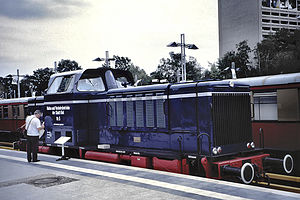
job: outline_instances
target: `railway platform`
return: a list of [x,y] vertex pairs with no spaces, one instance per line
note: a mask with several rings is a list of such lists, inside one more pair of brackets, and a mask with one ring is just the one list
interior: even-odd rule
[[262,199],[266,200],[269,199],[300,199],[300,194],[275,190],[248,185],[185,175],[134,167],[73,158],[67,160],[55,161],[60,157],[51,155],[39,154],[40,161],[35,163],[28,163],[25,152],[0,149],[0,196],[2,200],[21,199],[45,199],[86,199],[141,199],[145,200],[162,199]]

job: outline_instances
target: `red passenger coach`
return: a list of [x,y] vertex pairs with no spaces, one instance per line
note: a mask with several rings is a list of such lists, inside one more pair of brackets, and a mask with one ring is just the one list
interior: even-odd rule
[[15,141],[16,137],[17,129],[25,123],[26,113],[26,112],[28,105],[28,98],[26,97],[27,98],[9,99],[0,100],[0,133],[1,141]]
[[258,146],[266,149],[273,153],[278,153],[291,152],[296,161],[295,169],[298,170],[297,174],[300,174],[300,162],[299,164],[300,156],[300,73],[293,73],[291,74],[285,74],[239,79],[237,79],[243,83],[249,84],[252,92],[253,116],[252,120],[253,139]]

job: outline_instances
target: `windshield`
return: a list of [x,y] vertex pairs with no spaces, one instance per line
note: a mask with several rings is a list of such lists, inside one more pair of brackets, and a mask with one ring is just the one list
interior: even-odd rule
[[101,77],[97,77],[95,78],[91,78],[81,79],[78,81],[77,90],[80,91],[104,91],[105,89],[105,87],[103,81]]
[[56,77],[49,88],[48,87],[47,94],[61,93],[64,92],[70,92],[72,90],[74,83],[74,75],[67,75],[69,76],[64,76]]

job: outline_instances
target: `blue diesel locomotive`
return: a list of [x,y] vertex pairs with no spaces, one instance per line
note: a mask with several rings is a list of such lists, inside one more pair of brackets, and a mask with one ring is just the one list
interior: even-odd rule
[[62,136],[67,136],[71,138],[65,145],[69,148],[78,149],[80,157],[118,163],[125,161],[129,162],[134,166],[158,169],[180,173],[200,175],[218,179],[230,177],[238,177],[245,183],[250,183],[255,179],[262,178],[263,171],[281,166],[288,174],[293,170],[293,158],[287,154],[283,159],[270,158],[270,155],[256,149],[252,139],[250,94],[248,86],[230,81],[219,81],[167,84],[133,87],[134,81],[130,73],[122,70],[105,68],[60,73],[51,76],[46,94],[42,97],[36,97],[28,100],[28,108],[32,111],[39,109],[43,110],[46,129],[43,139],[43,146],[39,149],[46,152],[58,146],[55,141]]

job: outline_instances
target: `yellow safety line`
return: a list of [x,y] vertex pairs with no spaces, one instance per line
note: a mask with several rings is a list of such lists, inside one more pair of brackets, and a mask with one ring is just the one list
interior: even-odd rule
[[7,142],[6,142],[0,142],[0,145],[11,145],[12,147],[13,143]]
[[272,179],[276,179],[280,180],[289,181],[300,183],[300,177],[290,176],[283,175],[270,173],[266,173],[266,175],[270,177]]
[[[276,189],[278,189],[283,190],[291,192],[300,193],[300,188],[289,186],[281,185],[270,183],[269,187]],[[264,185],[268,185],[268,183],[264,182],[258,182],[258,184]]]
[[0,146],[1,150],[2,149],[14,150],[12,147]]

